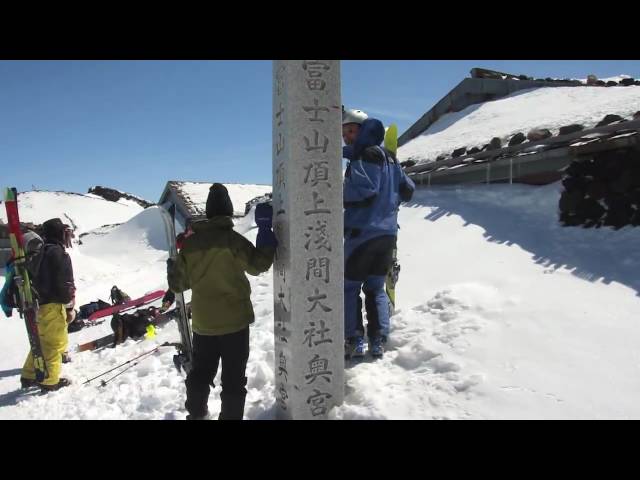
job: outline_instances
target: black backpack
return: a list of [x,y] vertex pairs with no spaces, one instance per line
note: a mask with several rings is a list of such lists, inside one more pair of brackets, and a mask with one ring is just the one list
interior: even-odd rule
[[115,335],[115,343],[121,343],[130,337],[134,339],[142,338],[147,332],[147,326],[153,323],[154,318],[153,313],[153,308],[139,310],[132,314],[121,314],[117,313],[112,316],[111,327]]
[[[401,181],[399,188],[399,195],[402,202],[408,202],[412,199],[414,191],[409,186],[405,181]],[[403,170],[398,161],[396,157],[392,152],[385,148],[381,148],[385,154],[388,162],[393,164],[394,168],[398,168],[402,176],[406,175]]]
[[[33,231],[29,230],[23,234],[25,259],[25,266],[28,272],[34,297],[38,299],[38,294],[34,284],[39,272],[46,250],[44,242],[40,236]],[[7,286],[3,291],[3,297],[0,301],[2,304],[10,309],[14,308],[19,309],[20,302],[19,291],[14,279],[15,273],[6,280],[9,282]],[[7,262],[7,267],[12,261]],[[7,316],[11,316],[10,312]]]
[[79,307],[79,315],[78,315],[80,319],[88,319],[90,315],[100,310],[110,307],[111,305],[108,303],[99,299],[96,301],[92,302],[83,305]]
[[[34,284],[39,272],[45,252],[45,245],[41,237],[36,233],[30,230],[23,234],[25,259],[25,266],[29,275],[32,287],[32,291],[37,299],[38,297],[37,292],[35,289]],[[9,278],[10,282],[5,291],[5,296],[1,302],[11,308],[19,308],[19,293],[18,288],[14,281],[15,274]],[[14,260],[10,260],[7,265],[12,262],[16,265]]]

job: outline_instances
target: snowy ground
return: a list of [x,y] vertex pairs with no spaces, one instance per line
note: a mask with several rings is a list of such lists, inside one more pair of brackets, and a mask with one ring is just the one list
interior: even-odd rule
[[[399,256],[402,266],[398,288],[398,311],[393,318],[389,351],[382,360],[346,366],[346,402],[331,414],[338,419],[593,418],[640,418],[640,276],[636,274],[640,265],[640,229],[628,227],[619,231],[559,227],[556,218],[559,184],[542,187],[496,185],[459,188],[443,187],[418,191],[412,203],[400,210]],[[19,393],[19,373],[28,345],[21,319],[0,317],[0,418],[61,419],[184,419],[184,378],[173,368],[171,348],[163,348],[102,388],[97,381],[82,386],[84,381],[180,335],[174,322],[165,326],[154,340],[126,343],[113,349],[75,354],[71,363],[64,366],[64,373],[75,382],[71,387],[43,396]],[[113,283],[135,296],[165,286],[166,247],[158,213],[151,207],[121,226],[98,235],[85,235],[82,245],[71,248],[78,284],[79,303],[106,297]],[[250,277],[256,320],[251,330],[251,354],[247,371],[249,380],[245,419],[270,419],[274,417],[274,371],[272,271],[257,277]],[[70,335],[71,346],[111,332],[107,322]],[[237,228],[251,240],[256,240],[250,221],[240,220]],[[212,391],[209,410],[217,417],[220,386]]]
[[477,147],[481,148],[494,137],[499,137],[505,143],[510,137],[519,132],[526,133],[533,128],[548,128],[555,136],[561,126],[578,123],[592,128],[608,114],[616,114],[630,120],[633,114],[640,110],[640,85],[627,87],[563,87],[530,89],[519,91],[500,99],[470,106],[459,112],[446,114],[436,121],[422,134],[399,148],[398,157],[401,161],[412,159],[418,163],[434,161],[439,154],[449,154],[454,150],[464,146],[468,148]]
[[411,206],[401,209],[399,247],[402,269],[398,290],[400,311],[393,317],[392,349],[381,362],[363,364],[347,372],[350,393],[338,416],[349,418],[640,418],[640,349],[640,300],[639,251],[640,229],[626,228],[616,232],[609,229],[590,230],[559,227],[555,217],[560,184],[541,187],[497,185],[467,188],[445,187],[418,192]]

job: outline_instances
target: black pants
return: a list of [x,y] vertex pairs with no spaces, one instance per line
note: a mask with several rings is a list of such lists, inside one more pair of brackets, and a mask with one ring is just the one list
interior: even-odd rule
[[395,235],[386,235],[375,237],[357,246],[348,256],[345,263],[345,278],[349,280],[355,280],[364,282],[368,276],[386,276],[393,263],[393,252],[396,248],[397,238]]
[[207,336],[194,333],[193,338],[194,356],[193,367],[186,379],[187,399],[184,406],[191,416],[198,417],[206,415],[208,411],[208,401],[210,388],[216,375],[221,358],[222,360],[222,384],[220,420],[242,420],[244,411],[247,378],[245,372],[249,354],[249,326],[241,331],[230,334],[217,336]]
[[[367,285],[367,277],[385,277],[393,263],[393,253],[396,248],[397,236],[386,235],[385,236],[375,237],[356,247],[347,258],[345,264],[345,283],[355,281],[364,283],[363,290],[365,297],[365,306],[368,324],[366,329],[367,335],[371,338],[379,334],[388,330],[388,309],[384,312],[379,312],[376,300],[377,290],[368,290]],[[357,301],[356,324],[356,330],[365,333],[362,311],[362,299],[358,291]],[[387,327],[382,329],[379,314],[385,315],[383,322]]]

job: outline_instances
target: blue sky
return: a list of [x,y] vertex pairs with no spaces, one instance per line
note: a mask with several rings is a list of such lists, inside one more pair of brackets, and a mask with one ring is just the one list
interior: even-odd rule
[[[234,183],[271,183],[271,61],[0,61],[0,186],[15,186],[21,191],[33,189],[73,191],[83,193],[92,185],[108,186],[139,195],[151,201],[157,201],[167,180],[174,179]],[[486,60],[424,61],[420,60],[362,61],[342,61],[342,99],[347,107],[362,109],[388,123],[396,122],[401,133],[477,66],[536,77],[564,77],[585,78],[590,72],[602,77],[626,74],[640,78],[640,61],[531,61]]]

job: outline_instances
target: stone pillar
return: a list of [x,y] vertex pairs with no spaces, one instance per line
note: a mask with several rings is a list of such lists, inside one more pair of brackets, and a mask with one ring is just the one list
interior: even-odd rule
[[273,188],[274,230],[279,242],[274,267],[275,374],[277,417],[281,419],[326,419],[331,408],[342,403],[344,394],[343,205],[342,180],[340,62],[333,60],[302,60],[298,61],[273,61]]

